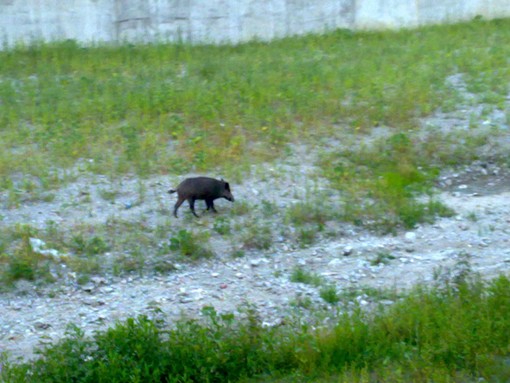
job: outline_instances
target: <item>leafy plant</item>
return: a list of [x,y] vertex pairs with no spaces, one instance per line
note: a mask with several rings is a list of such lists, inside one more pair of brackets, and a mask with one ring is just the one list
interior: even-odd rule
[[88,239],[84,238],[82,234],[78,233],[73,236],[69,244],[70,248],[74,251],[87,256],[91,256],[101,254],[109,250],[109,247],[105,241],[101,237],[97,236],[93,236]]
[[294,268],[291,274],[290,279],[291,282],[309,284],[317,287],[323,284],[323,278],[318,275],[307,271],[303,269],[304,268],[299,266]]
[[178,231],[176,235],[170,238],[170,244],[169,248],[174,251],[177,251],[180,255],[196,260],[202,258],[209,258],[214,256],[213,251],[201,244],[206,241],[205,236],[201,238],[189,231],[183,229]]
[[273,242],[273,234],[269,225],[263,225],[259,223],[255,222],[250,226],[246,230],[241,239],[244,249],[253,249],[266,250],[270,248]]
[[317,199],[312,201],[300,202],[292,205],[286,210],[285,215],[286,221],[294,225],[299,226],[307,224],[316,224],[319,231],[324,226],[325,222],[333,218],[331,211],[326,208],[322,202]]
[[376,256],[371,260],[370,261],[370,265],[375,266],[383,264],[385,265],[390,263],[390,261],[395,259],[395,256],[387,252],[380,252],[376,254]]
[[42,279],[48,282],[54,279],[50,272],[50,268],[51,260],[34,250],[30,242],[29,232],[24,232],[19,243],[11,255],[6,255],[2,254],[0,257],[0,264],[4,263],[5,265],[2,272],[2,279],[7,285],[21,279],[32,281],[38,279]]
[[321,163],[325,174],[337,187],[341,188],[346,198],[343,217],[347,220],[379,227],[385,230],[390,230],[399,225],[410,228],[421,222],[430,222],[435,216],[449,216],[453,214],[452,210],[441,203],[431,198],[426,202],[418,201],[418,197],[425,193],[431,194],[432,182],[437,174],[437,170],[433,164],[425,162],[410,137],[404,133],[397,133],[381,140],[371,147],[361,147],[358,151],[349,150],[326,156]]
[[219,217],[214,221],[213,226],[213,230],[215,230],[218,234],[223,235],[227,235],[231,233],[231,227],[230,222],[225,218],[223,217]]
[[336,287],[333,285],[326,285],[321,288],[319,292],[321,298],[328,303],[333,305],[338,303],[340,300]]
[[15,174],[42,176],[47,186],[59,180],[50,174],[54,164],[68,169],[86,157],[85,170],[115,176],[133,171],[142,176],[158,173],[169,167],[181,174],[192,169],[205,170],[219,167],[248,169],[250,164],[275,159],[296,136],[317,145],[317,136],[335,137],[337,129],[330,127],[340,122],[366,133],[375,126],[405,128],[413,125],[416,118],[428,115],[439,108],[451,109],[462,100],[462,94],[444,80],[453,74],[462,74],[468,91],[478,94],[485,104],[498,105],[504,102],[510,77],[505,59],[509,56],[507,19],[400,31],[366,32],[332,31],[320,36],[311,35],[261,44],[256,42],[235,46],[188,46],[184,44],[163,44],[111,46],[100,44],[84,47],[76,43],[35,43],[3,49],[0,53],[0,71],[4,74],[0,91],[0,125],[4,128],[0,146],[0,186],[11,190],[11,204],[17,204],[23,196],[14,191],[23,189],[14,184]]
[[[205,306],[202,312],[203,321],[183,319],[168,330],[160,320],[152,321],[146,317],[130,318],[107,330],[99,331],[89,338],[79,327],[71,326],[63,339],[39,349],[38,358],[23,362],[12,362],[1,356],[0,380],[12,383],[50,382],[61,383],[71,380],[80,383],[107,381],[229,382],[282,381],[316,381],[319,375],[324,382],[375,381],[411,381],[421,383],[436,381],[506,380],[509,372],[507,364],[510,324],[507,319],[510,314],[510,280],[504,276],[485,282],[475,278],[466,278],[453,288],[444,285],[439,288],[420,286],[409,292],[392,305],[369,313],[356,309],[332,319],[331,326],[312,326],[291,318],[278,326],[264,326],[254,308],[238,308],[243,314],[237,317],[230,313],[218,313],[213,307]],[[327,297],[335,303],[334,289],[330,288]]]

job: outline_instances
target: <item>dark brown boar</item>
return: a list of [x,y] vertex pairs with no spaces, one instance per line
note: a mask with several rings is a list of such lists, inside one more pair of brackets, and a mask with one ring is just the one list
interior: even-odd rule
[[220,198],[224,198],[234,203],[234,197],[231,192],[230,187],[228,182],[207,177],[196,177],[186,179],[180,183],[176,189],[170,189],[168,193],[178,192],[178,198],[174,208],[174,216],[177,217],[177,211],[181,204],[186,200],[188,201],[192,213],[197,217],[194,207],[195,200],[205,200],[206,205],[208,210],[212,209],[213,212],[217,212],[214,206],[214,200]]

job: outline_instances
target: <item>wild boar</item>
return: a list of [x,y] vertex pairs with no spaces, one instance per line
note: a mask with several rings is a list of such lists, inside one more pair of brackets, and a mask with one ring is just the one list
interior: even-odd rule
[[178,198],[174,208],[174,216],[177,217],[177,210],[186,199],[194,216],[198,217],[195,211],[194,206],[195,200],[205,200],[207,210],[212,209],[213,212],[217,212],[214,206],[214,200],[220,198],[224,198],[234,203],[234,197],[231,192],[230,187],[228,182],[207,177],[197,177],[186,179],[180,183],[176,189],[170,189],[168,193],[178,192]]

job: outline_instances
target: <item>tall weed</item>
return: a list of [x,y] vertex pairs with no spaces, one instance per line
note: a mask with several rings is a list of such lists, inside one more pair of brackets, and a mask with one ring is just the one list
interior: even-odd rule
[[508,377],[508,344],[510,340],[510,325],[507,319],[510,312],[510,280],[503,275],[489,282],[483,282],[474,276],[460,283],[455,289],[419,287],[406,295],[392,306],[369,313],[358,308],[340,315],[332,327],[321,326],[317,328],[292,320],[279,327],[265,327],[252,307],[241,308],[243,315],[239,319],[230,314],[221,314],[211,307],[203,307],[204,322],[193,320],[182,320],[169,330],[162,321],[149,321],[146,317],[130,319],[108,330],[96,333],[93,338],[85,337],[83,331],[76,327],[71,328],[67,336],[56,344],[39,350],[39,359],[15,365],[4,359],[0,379],[11,382],[118,382],[133,381],[156,382],[217,382],[258,381],[254,377],[262,377],[264,381],[276,381],[275,376],[301,377],[316,381],[320,377],[332,377],[331,381],[347,381],[354,377],[365,377],[365,381],[411,381],[416,382],[445,381],[472,381],[476,380],[503,381]]

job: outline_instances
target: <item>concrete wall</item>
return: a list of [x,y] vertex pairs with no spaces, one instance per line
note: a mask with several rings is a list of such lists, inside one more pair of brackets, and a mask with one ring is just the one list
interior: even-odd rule
[[487,18],[510,17],[510,0],[0,0],[0,39],[8,46],[20,41],[73,39],[83,42],[152,41],[157,39],[198,43],[241,42],[256,38],[266,40],[286,36],[339,28],[366,29],[413,27],[426,24],[469,20],[476,16]]

